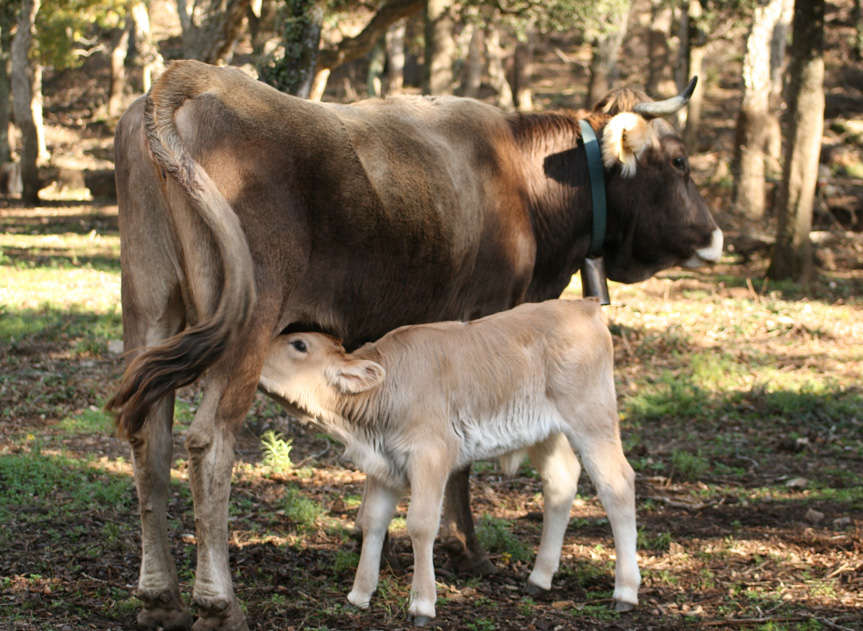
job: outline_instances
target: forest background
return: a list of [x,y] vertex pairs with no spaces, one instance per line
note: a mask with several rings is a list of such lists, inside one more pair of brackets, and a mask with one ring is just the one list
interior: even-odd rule
[[[692,75],[700,76],[694,99],[676,123],[685,136],[696,181],[727,237],[726,255],[712,270],[667,272],[634,287],[613,284],[610,314],[626,447],[638,475],[640,544],[645,581],[642,608],[626,617],[610,612],[611,534],[586,479],[575,506],[560,574],[550,595],[531,599],[520,590],[538,533],[539,483],[527,468],[507,481],[489,464],[476,467],[473,507],[499,572],[482,580],[440,573],[442,628],[495,629],[522,628],[863,628],[863,398],[858,381],[863,367],[863,21],[860,0],[815,1],[519,0],[394,0],[365,2],[290,0],[5,0],[0,7],[0,550],[0,629],[125,628],[134,618],[138,545],[136,503],[127,450],[100,409],[120,370],[119,253],[111,133],[126,105],[145,91],[170,59],[187,58],[237,65],[288,93],[342,102],[402,92],[469,95],[517,111],[588,107],[614,85],[639,85],[656,99],[676,94]],[[340,461],[328,438],[303,429],[261,399],[244,430],[232,501],[232,553],[238,590],[257,629],[403,627],[410,548],[396,519],[396,553],[405,566],[388,568],[370,613],[342,605],[358,550],[350,535],[362,478]],[[172,527],[182,579],[189,579],[194,562],[194,529],[181,440],[198,392],[188,387],[179,396]]]

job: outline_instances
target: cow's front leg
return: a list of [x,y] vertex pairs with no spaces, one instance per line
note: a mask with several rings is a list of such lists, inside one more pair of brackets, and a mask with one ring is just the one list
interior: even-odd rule
[[476,535],[473,517],[470,508],[470,491],[469,486],[470,466],[452,474],[447,482],[442,527],[442,541],[449,555],[452,568],[457,572],[477,576],[482,576],[495,572],[494,566],[489,560]]
[[368,608],[371,597],[377,586],[378,582],[382,549],[387,534],[387,530],[400,495],[396,491],[384,485],[374,477],[368,477],[362,507],[358,519],[358,524],[362,530],[362,543],[361,554],[352,589],[347,598],[350,603],[361,608]]
[[171,432],[174,398],[171,394],[154,405],[145,423],[139,432],[130,438],[132,450],[136,487],[140,505],[142,556],[137,595],[144,605],[137,619],[139,627],[146,629],[180,630],[191,628],[192,616],[184,607],[180,596],[176,568],[171,552],[167,529],[167,503],[169,495],[172,437]]
[[[197,545],[197,564],[193,600],[199,614],[194,630],[244,631],[248,629],[244,615],[233,591],[228,554],[228,505],[234,456],[235,430],[241,421],[248,406],[224,405],[236,397],[237,384],[233,381],[229,384],[226,377],[214,377],[206,386],[201,404],[187,433],[186,443],[189,453],[189,474],[194,504]],[[248,398],[250,404],[254,391],[254,383]]]

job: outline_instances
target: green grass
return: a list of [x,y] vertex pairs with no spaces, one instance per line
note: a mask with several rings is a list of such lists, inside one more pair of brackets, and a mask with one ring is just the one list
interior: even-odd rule
[[261,437],[261,442],[263,453],[263,464],[268,467],[275,473],[282,474],[290,472],[293,468],[293,464],[290,457],[290,453],[292,448],[291,439],[285,440],[283,436],[271,430],[267,430]]
[[489,552],[503,556],[506,560],[519,561],[527,561],[532,557],[532,553],[512,532],[512,524],[508,520],[485,514],[479,520],[476,527],[476,532],[480,542]]

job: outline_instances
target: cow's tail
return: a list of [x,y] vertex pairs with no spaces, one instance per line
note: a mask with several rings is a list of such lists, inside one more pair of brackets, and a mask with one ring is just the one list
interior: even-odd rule
[[169,392],[192,382],[223,356],[233,340],[248,325],[256,299],[253,263],[249,246],[237,215],[200,164],[193,159],[180,138],[174,118],[176,112],[186,100],[214,87],[209,67],[195,62],[178,62],[169,68],[147,97],[144,119],[147,141],[155,166],[179,184],[191,205],[208,227],[217,245],[221,261],[223,284],[218,293],[219,301],[213,313],[201,314],[198,322],[157,346],[144,350],[128,365],[117,391],[105,407],[115,413],[119,434],[130,437],[140,430],[152,405]]

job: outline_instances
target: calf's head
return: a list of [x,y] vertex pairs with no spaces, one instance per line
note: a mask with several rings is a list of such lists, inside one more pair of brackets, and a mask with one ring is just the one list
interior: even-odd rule
[[669,114],[686,104],[694,86],[694,80],[683,94],[665,101],[653,102],[642,92],[630,89],[615,90],[594,108],[594,117],[604,115],[605,123],[600,131],[608,202],[608,222],[604,253],[609,277],[619,282],[636,282],[647,278],[659,270],[678,264],[693,266],[706,262],[715,262],[721,257],[723,237],[706,204],[692,181],[689,162],[684,144],[674,128],[660,116]]
[[373,361],[354,358],[347,354],[339,341],[327,334],[299,332],[279,336],[272,344],[265,361],[260,380],[260,386],[267,393],[294,405],[306,412],[316,415],[334,410],[340,396],[357,394],[374,389],[382,383],[385,377],[385,368]]

